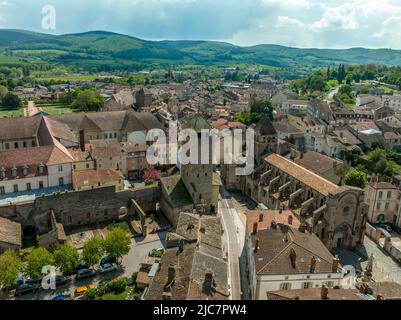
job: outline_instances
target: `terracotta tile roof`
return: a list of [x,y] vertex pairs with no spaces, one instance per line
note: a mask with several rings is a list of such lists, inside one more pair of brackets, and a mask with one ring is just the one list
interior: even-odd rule
[[124,180],[124,178],[120,172],[115,170],[105,169],[97,169],[99,170],[77,171],[73,172],[73,182],[75,189],[76,187],[101,186],[109,183],[113,183],[120,180]]
[[0,218],[0,242],[3,242],[9,244],[21,246],[21,226],[20,224],[1,217]]
[[[39,175],[38,170],[40,164],[44,164],[44,171],[43,175],[47,175],[47,166],[70,163],[73,161],[69,154],[67,154],[55,146],[46,146],[42,147],[9,150],[0,152],[0,168],[6,168],[6,178],[10,179],[31,177]],[[12,177],[11,170],[15,166],[17,169],[17,177]],[[28,166],[28,173],[25,177],[23,174],[23,167]]]
[[[270,292],[266,292],[268,300],[322,300],[321,295],[322,288],[311,288],[309,289],[301,289],[281,291]],[[364,300],[358,289],[328,289],[328,296],[327,300]]]
[[[295,228],[299,228],[301,224],[297,217],[295,217],[292,211],[286,210],[281,213],[277,210],[254,210],[246,212],[247,222],[247,228],[248,232],[253,232],[253,227],[255,222],[258,223],[258,230],[269,229],[273,221],[277,224],[282,224],[289,225],[289,217],[292,216],[292,224],[291,226]],[[263,215],[263,221],[260,221],[261,215]]]
[[331,182],[316,174],[293,162],[277,154],[272,154],[265,158],[265,161],[269,164],[275,167],[293,177],[300,182],[310,187],[318,192],[323,195],[326,196],[331,192],[339,188],[338,186]]
[[333,168],[335,165],[339,165],[343,164],[343,162],[319,153],[312,151],[308,151],[310,152],[305,153],[302,158],[298,159],[295,160],[295,162],[307,169],[317,173],[322,174]]
[[[274,275],[305,274],[310,273],[310,263],[313,256],[317,259],[316,267],[314,273],[332,273],[333,257],[329,251],[319,239],[314,234],[304,233],[290,227],[287,232],[279,228],[273,229],[259,230],[256,235],[251,235],[251,240],[254,245],[255,239],[259,238],[259,246],[257,252],[253,254],[257,273],[259,275],[265,274]],[[296,254],[296,262],[294,267],[291,262],[290,255],[293,249]]]
[[41,120],[41,116],[34,116],[32,117],[8,118],[0,118],[0,140],[10,140],[14,139],[19,140],[17,139],[31,138],[35,137],[38,131]]

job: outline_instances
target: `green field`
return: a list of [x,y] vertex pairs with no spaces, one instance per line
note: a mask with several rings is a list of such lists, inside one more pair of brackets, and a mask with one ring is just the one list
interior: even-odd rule
[[23,62],[17,57],[11,56],[0,53],[0,64],[17,64]]
[[70,106],[66,105],[38,105],[39,108],[44,112],[50,115],[70,114],[73,113],[80,112],[78,111],[73,109],[72,110]]
[[17,110],[12,110],[5,108],[1,106],[0,107],[0,118],[9,117],[19,117],[24,115],[23,107]]

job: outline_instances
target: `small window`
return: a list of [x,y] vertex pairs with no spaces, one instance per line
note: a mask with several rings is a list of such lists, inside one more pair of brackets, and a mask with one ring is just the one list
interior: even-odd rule
[[23,143],[23,147],[26,148],[27,148],[27,142],[24,141]]
[[59,179],[59,186],[64,186],[64,179],[65,178],[61,177]]
[[31,143],[32,147],[36,147],[36,141],[33,140]]
[[303,285],[303,289],[306,289],[313,288],[313,283],[311,282],[304,282]]
[[377,203],[376,208],[377,210],[381,210],[381,203],[379,203],[381,202]]
[[19,146],[18,142],[15,142],[14,145],[15,149],[18,149],[19,147]]
[[380,191],[379,194],[379,199],[382,199],[383,195],[383,191]]
[[63,166],[61,165],[58,166],[58,171],[61,172],[63,171]]
[[26,185],[27,189],[27,191],[31,191],[32,190],[31,185],[31,183],[27,183]]
[[1,186],[0,189],[0,194],[5,194],[5,187]]
[[43,181],[40,181],[39,184],[39,189],[43,189],[44,188],[44,184]]
[[10,149],[10,147],[9,143],[7,143],[6,142],[5,147],[6,150]]
[[290,290],[291,288],[291,283],[284,283],[280,284],[280,291]]
[[14,192],[18,192],[18,185],[15,184],[13,187]]

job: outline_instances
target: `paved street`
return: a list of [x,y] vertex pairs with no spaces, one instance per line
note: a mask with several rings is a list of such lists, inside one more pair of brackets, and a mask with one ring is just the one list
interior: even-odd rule
[[247,280],[245,276],[246,266],[246,258],[244,253],[246,222],[245,216],[242,212],[237,210],[242,207],[226,190],[222,189],[219,207],[219,212],[222,218],[222,222],[225,232],[223,238],[226,242],[225,246],[228,250],[229,274],[232,294],[231,299],[234,300],[246,299],[247,297],[243,296],[243,292],[247,292]]
[[132,244],[131,249],[128,255],[123,258],[122,264],[125,268],[124,272],[124,276],[130,277],[135,272],[139,271],[140,265],[141,263],[145,262],[148,257],[148,254],[151,250],[161,248],[165,248],[165,240],[167,233],[163,232],[158,234],[153,235],[149,235],[146,239],[140,238],[136,238],[132,240]]
[[357,248],[358,249],[353,251],[347,250],[334,250],[333,253],[338,254],[342,265],[353,265],[358,270],[365,271],[368,262],[368,258],[373,254],[374,258],[373,278],[376,282],[393,281],[401,284],[401,267],[385,252],[378,247],[377,244],[367,237],[365,236],[364,245]]

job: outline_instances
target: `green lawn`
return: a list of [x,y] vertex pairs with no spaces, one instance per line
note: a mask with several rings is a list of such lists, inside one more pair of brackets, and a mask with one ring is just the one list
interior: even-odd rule
[[24,111],[23,108],[17,109],[19,110],[14,110],[8,109],[4,107],[0,106],[0,118],[7,117],[19,117],[24,115]]
[[118,301],[125,301],[130,291],[131,287],[127,287],[125,291],[123,293],[117,294],[113,293],[109,293],[97,298],[97,300],[101,300]]
[[50,114],[48,115],[52,115],[69,114],[79,112],[79,111],[73,109],[72,110],[70,106],[66,105],[38,105],[43,111],[44,112]]

